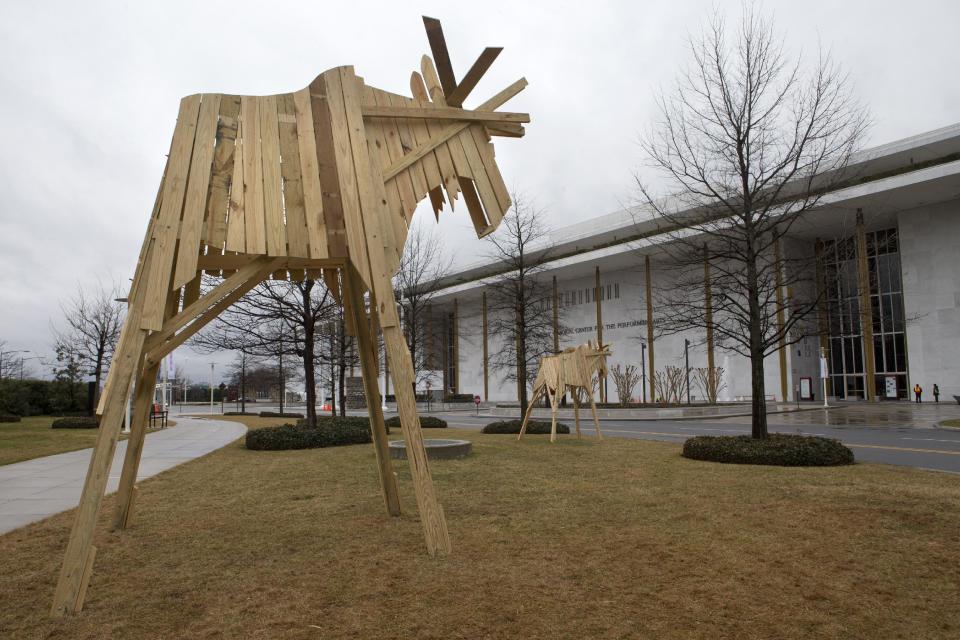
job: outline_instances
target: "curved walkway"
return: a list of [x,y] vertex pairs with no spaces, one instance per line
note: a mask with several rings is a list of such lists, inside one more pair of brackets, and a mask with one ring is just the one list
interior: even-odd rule
[[[0,534],[4,533],[77,506],[93,449],[89,448],[0,466]],[[247,427],[237,422],[200,419],[177,416],[177,426],[147,434],[138,474],[139,481],[218,449],[244,435]],[[127,442],[121,440],[117,445],[106,492],[111,493],[117,489]]]

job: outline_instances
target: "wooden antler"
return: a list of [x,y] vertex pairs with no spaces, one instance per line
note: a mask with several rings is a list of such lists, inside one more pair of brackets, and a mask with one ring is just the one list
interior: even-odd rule
[[423,19],[436,68],[437,75],[448,107],[460,107],[498,56],[502,51],[502,47],[486,47],[458,85],[451,63],[447,46],[440,21],[436,19],[424,16]]

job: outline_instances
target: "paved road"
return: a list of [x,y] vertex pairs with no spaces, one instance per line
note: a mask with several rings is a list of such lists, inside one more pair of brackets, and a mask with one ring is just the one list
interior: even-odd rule
[[[0,466],[0,534],[77,506],[93,449],[84,449],[6,465]],[[242,436],[247,428],[237,422],[205,420],[177,417],[177,426],[147,435],[138,474],[138,481],[220,448]],[[107,486],[108,494],[117,489],[127,442],[122,440],[116,447],[113,464]]]
[[[844,408],[834,412],[834,417],[826,418],[821,411],[793,414],[774,414],[769,416],[769,429],[774,432],[824,436],[839,439],[853,450],[858,460],[910,466],[941,471],[960,473],[960,430],[939,428],[932,423],[916,426],[909,424],[864,424],[860,417],[840,415],[850,409]],[[633,421],[610,419],[600,421],[604,435],[675,442],[679,443],[694,435],[737,435],[750,433],[749,418],[727,418],[714,420],[679,420]],[[491,417],[465,415],[461,413],[440,414],[451,426],[478,428],[491,421]],[[593,435],[592,421],[585,420],[580,423],[586,434]],[[852,422],[857,424],[834,424]]]

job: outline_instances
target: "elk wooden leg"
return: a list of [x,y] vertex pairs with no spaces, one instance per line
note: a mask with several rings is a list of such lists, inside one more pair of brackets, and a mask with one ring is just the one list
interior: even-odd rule
[[129,526],[135,494],[136,479],[143,449],[150,411],[153,402],[157,376],[160,368],[159,364],[147,368],[136,382],[133,413],[121,477],[118,489],[113,526],[114,530],[125,529]]
[[542,388],[536,388],[534,393],[528,404],[517,439],[520,440],[523,436],[525,434],[528,422],[533,409],[542,394]]
[[600,428],[596,407],[594,401],[592,390],[588,390],[590,404],[598,440],[602,440],[602,434]]
[[573,390],[571,393],[572,401],[574,406],[575,426],[577,436],[578,440],[582,439],[582,435],[581,431],[579,413],[579,400],[578,395],[579,395],[577,390]]
[[558,394],[559,388],[554,388],[552,396],[548,396],[551,404],[551,431],[550,442],[556,442],[557,415],[558,400],[559,392]]
[[375,354],[376,345],[373,341],[361,291],[353,278],[348,277],[344,279],[349,304],[345,307],[352,317],[352,323],[358,345],[367,406],[376,455],[381,486],[387,512],[392,516],[399,516],[401,511],[396,477],[389,454],[389,445],[383,416]]
[[442,507],[439,503],[431,476],[418,417],[413,389],[414,377],[409,351],[398,326],[386,326],[382,329],[395,390],[405,444],[427,547],[430,555],[447,554],[452,550]]
[[112,463],[115,446],[122,422],[127,394],[135,365],[139,361],[146,332],[138,327],[140,314],[131,313],[133,326],[128,326],[123,333],[109,374],[115,377],[113,384],[109,385],[104,400],[97,440],[94,448],[79,505],[71,532],[62,568],[54,595],[51,616],[59,617],[81,610],[86,589],[92,570],[94,549],[92,544],[95,527]]

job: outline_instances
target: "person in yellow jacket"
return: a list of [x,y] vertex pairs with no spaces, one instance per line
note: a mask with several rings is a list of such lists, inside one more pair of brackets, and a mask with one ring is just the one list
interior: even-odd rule
[[914,388],[915,400],[916,403],[921,403],[922,392],[923,390],[921,386],[917,383]]

